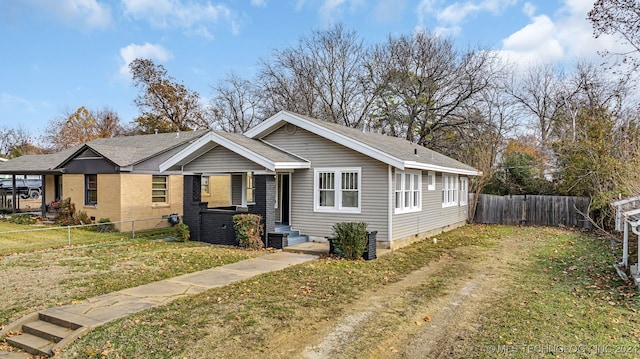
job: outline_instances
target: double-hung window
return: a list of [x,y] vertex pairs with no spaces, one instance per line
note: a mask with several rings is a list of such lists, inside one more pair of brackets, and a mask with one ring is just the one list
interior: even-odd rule
[[454,206],[458,204],[458,180],[457,175],[447,174],[443,174],[442,179],[442,206],[445,207]]
[[314,211],[359,213],[361,202],[361,172],[360,168],[318,168],[314,170]]
[[436,183],[435,185],[436,179],[435,172],[433,171],[428,171],[427,178],[427,187],[428,191],[434,191],[436,188]]
[[459,190],[460,196],[460,206],[466,206],[468,203],[468,178],[466,177],[461,177],[460,180],[460,192]]
[[97,174],[85,174],[85,205],[93,206],[97,205]]
[[168,182],[167,176],[152,176],[152,203],[168,203]]
[[412,212],[421,210],[422,184],[422,176],[420,171],[395,171],[395,213],[401,213]]

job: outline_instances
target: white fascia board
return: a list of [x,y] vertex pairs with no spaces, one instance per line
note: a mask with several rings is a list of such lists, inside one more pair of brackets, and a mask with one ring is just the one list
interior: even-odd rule
[[233,152],[271,171],[275,171],[275,163],[272,161],[262,156],[255,152],[251,151],[244,147],[239,145],[234,142],[212,132],[213,139],[211,140]]
[[159,166],[160,171],[164,171],[180,163],[199,150],[211,143],[215,143],[228,149],[233,152],[250,160],[269,170],[275,170],[275,166],[274,162],[267,159],[262,156],[239,145],[234,142],[212,132],[210,132],[205,135],[176,154]]
[[311,168],[310,163],[306,162],[275,162],[275,168],[276,170],[295,169],[307,169]]
[[275,125],[281,121],[279,117],[289,115],[283,109],[276,114],[265,120],[254,127],[246,131],[244,135],[251,138],[254,138],[265,132],[267,132]]
[[213,133],[209,132],[201,137],[196,141],[192,143],[185,148],[174,155],[164,162],[159,165],[159,171],[163,172],[172,167],[180,163],[186,159],[191,155],[211,142]]
[[275,125],[282,121],[287,122],[327,139],[335,142],[360,153],[397,168],[404,169],[404,161],[397,158],[386,153],[373,148],[352,138],[343,135],[336,132],[332,131],[325,127],[311,122],[301,117],[297,116],[285,111],[280,111],[279,113],[264,121],[260,124],[245,133],[246,136],[253,137],[269,131],[270,127]]
[[425,170],[432,171],[465,175],[474,176],[478,176],[482,175],[482,171],[460,169],[429,164],[413,161],[405,161],[405,168]]

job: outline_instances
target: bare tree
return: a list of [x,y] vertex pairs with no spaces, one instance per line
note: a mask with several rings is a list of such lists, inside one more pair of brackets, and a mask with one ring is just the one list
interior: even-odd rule
[[566,93],[563,83],[564,79],[564,74],[556,69],[550,64],[537,65],[527,69],[522,76],[514,76],[507,90],[520,106],[522,118],[530,118],[530,125],[534,128],[538,138],[539,144],[543,149],[548,147],[554,126],[553,120],[557,117],[557,113],[565,104],[565,100],[571,96],[571,93]]
[[604,55],[612,55],[620,58],[623,64],[630,64],[632,71],[636,69],[640,66],[640,57],[638,56],[640,52],[640,5],[637,0],[596,0],[593,9],[588,13],[588,17],[591,22],[594,29],[594,36],[597,38],[603,34],[616,35],[621,36],[620,42],[630,47],[627,51],[617,52],[606,51]]
[[155,65],[151,59],[136,59],[129,64],[135,86],[142,90],[134,102],[141,112],[141,116],[135,120],[143,132],[152,133],[157,130],[161,132],[189,130],[203,122],[203,116],[198,93],[188,89],[168,75],[166,69],[161,65]]
[[223,80],[213,87],[214,93],[214,97],[208,110],[211,118],[208,124],[209,128],[222,130],[228,132],[243,133],[260,122],[259,117],[258,109],[260,101],[255,85],[250,81],[242,78],[235,73],[231,73]]
[[34,144],[34,140],[25,129],[20,127],[16,129],[10,128],[0,128],[0,156],[7,158],[13,158],[28,154],[38,154],[43,153]]
[[258,78],[261,85],[262,102],[263,106],[262,111],[264,115],[268,116],[282,109],[286,109],[351,127],[359,127],[366,122],[375,95],[366,79],[365,65],[367,64],[369,54],[355,32],[345,30],[342,25],[337,25],[327,30],[313,32],[310,37],[300,39],[297,46],[275,51],[272,57],[261,61]]
[[371,82],[381,87],[373,114],[377,122],[376,126],[382,131],[434,149],[440,149],[446,140],[443,136],[450,131],[461,131],[469,119],[460,110],[481,92],[490,86],[497,71],[494,67],[497,60],[491,52],[479,50],[460,53],[456,51],[451,41],[425,32],[420,32],[410,36],[406,35],[389,38],[386,44],[380,45],[375,48],[372,62],[370,66]]

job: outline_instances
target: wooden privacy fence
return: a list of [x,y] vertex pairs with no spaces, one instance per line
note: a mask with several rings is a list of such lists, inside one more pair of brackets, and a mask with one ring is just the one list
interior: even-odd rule
[[[503,196],[479,194],[474,218],[471,220],[476,223],[517,225],[562,226],[585,228],[591,228],[592,224],[578,212],[587,213],[590,201],[588,197],[551,196],[535,195],[521,195]],[[471,194],[469,199],[473,202],[475,194]]]

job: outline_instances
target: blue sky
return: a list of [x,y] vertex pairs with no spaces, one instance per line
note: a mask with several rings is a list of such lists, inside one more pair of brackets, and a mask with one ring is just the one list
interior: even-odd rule
[[84,106],[91,110],[98,110],[106,106],[116,111],[126,124],[139,114],[132,102],[139,91],[132,85],[127,64],[137,57],[150,58],[167,69],[169,74],[205,99],[212,95],[211,87],[232,70],[246,78],[252,78],[259,59],[268,57],[273,50],[295,45],[300,37],[338,22],[357,33],[367,43],[383,42],[389,34],[407,34],[423,28],[450,38],[461,48],[480,46],[489,47],[519,64],[530,64],[542,60],[566,64],[582,58],[600,62],[597,51],[614,45],[610,38],[594,40],[586,14],[592,8],[593,0],[527,1],[507,0],[244,0],[1,0],[0,5],[0,128],[22,128],[34,136],[42,135],[49,121]]

